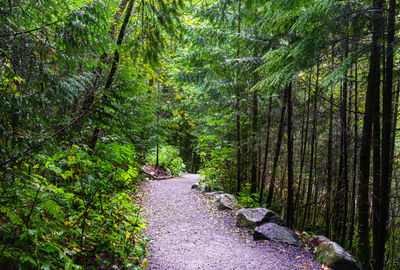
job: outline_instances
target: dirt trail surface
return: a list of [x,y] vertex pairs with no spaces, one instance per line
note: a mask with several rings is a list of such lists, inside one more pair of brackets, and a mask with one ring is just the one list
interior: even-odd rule
[[215,204],[202,196],[199,192],[191,189],[191,185],[197,181],[198,175],[187,174],[180,178],[157,181],[157,180],[146,182],[143,188],[143,193],[145,197],[143,204],[144,210],[143,216],[148,221],[146,235],[150,240],[149,269],[169,269],[190,270],[199,269],[214,270],[218,269],[225,270],[237,269],[242,270],[249,269],[253,270],[274,269],[321,269],[320,265],[314,261],[312,253],[303,249],[283,244],[266,241],[254,241],[248,230],[236,228],[233,213],[217,210]]

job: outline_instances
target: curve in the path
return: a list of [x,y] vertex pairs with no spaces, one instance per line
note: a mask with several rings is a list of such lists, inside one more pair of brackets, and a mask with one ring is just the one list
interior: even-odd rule
[[236,269],[240,270],[293,269],[321,269],[320,265],[313,260],[312,254],[303,249],[282,244],[265,241],[253,241],[249,232],[235,227],[234,218],[230,212],[218,211],[213,203],[203,197],[197,191],[191,190],[191,185],[197,181],[198,176],[187,174],[180,178],[158,181],[150,181],[144,184],[144,191],[145,199],[143,203],[144,217],[148,221],[146,235],[150,240],[149,249],[150,253],[148,269],[157,269],[162,270],[166,269],[187,270],[201,269],[212,270],[216,269],[227,270]]

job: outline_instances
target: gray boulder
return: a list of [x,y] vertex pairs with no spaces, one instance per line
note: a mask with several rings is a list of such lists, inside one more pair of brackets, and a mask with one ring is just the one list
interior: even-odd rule
[[225,193],[222,191],[217,191],[215,192],[207,192],[203,195],[207,198],[214,200],[216,200],[218,195]]
[[236,225],[239,227],[243,227],[254,228],[263,224],[268,223],[274,223],[281,226],[285,226],[286,225],[284,221],[274,212],[268,209],[264,208],[243,208],[239,210],[238,210],[236,214],[237,214]]
[[272,211],[267,209],[268,211],[265,216],[263,220],[263,224],[266,223],[272,223],[276,224],[280,226],[286,226],[286,224],[285,222],[279,215]]
[[200,184],[198,183],[194,183],[191,187],[192,189],[196,189],[200,188]]
[[320,245],[316,247],[315,252],[315,257],[318,262],[326,265],[330,268],[334,270],[360,270],[361,267],[357,260],[343,249],[340,245],[332,241],[323,241]]
[[198,183],[194,183],[196,184],[193,184],[191,188],[194,189],[201,191],[199,192],[204,192],[205,190],[204,186]]
[[238,210],[239,208],[237,205],[237,201],[235,197],[233,195],[224,193],[225,194],[220,194],[216,196],[216,200],[217,204],[219,210]]
[[167,168],[166,171],[166,177],[171,178],[169,177],[173,177],[172,176],[171,170]]
[[316,235],[311,237],[310,241],[309,241],[312,247],[316,247],[320,245],[321,243],[326,242],[330,242],[331,240],[326,237],[322,235]]
[[298,237],[297,234],[288,228],[283,226],[280,226],[274,223],[267,223],[260,226],[256,227],[253,235],[254,240],[271,240],[289,244],[291,245],[300,246],[301,242]]

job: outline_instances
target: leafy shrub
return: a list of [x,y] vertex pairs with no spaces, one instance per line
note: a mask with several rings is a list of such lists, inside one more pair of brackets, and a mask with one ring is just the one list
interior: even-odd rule
[[236,188],[236,184],[231,180],[236,178],[232,173],[232,169],[235,165],[234,164],[234,160],[232,157],[234,153],[232,152],[234,148],[231,144],[224,142],[219,141],[215,135],[207,136],[200,136],[199,143],[200,141],[199,149],[200,153],[199,153],[202,160],[202,166],[200,173],[204,178],[204,182],[206,186],[210,186],[210,190],[224,190],[228,192],[233,193]]
[[[181,157],[178,149],[173,147],[174,146],[165,145],[167,146],[163,146],[159,147],[159,167],[161,167],[165,169],[170,169],[171,173],[175,176],[179,176],[185,169],[185,165]],[[154,148],[148,153],[146,158],[149,164],[155,166],[156,164],[156,149]]]
[[199,170],[201,177],[199,180],[199,182],[203,184],[208,192],[225,190],[221,184],[221,181],[216,177],[215,170],[214,168],[203,168]]
[[86,146],[68,145],[56,149],[53,155],[42,155],[33,163],[22,163],[17,175],[14,176],[12,185],[1,185],[0,190],[2,204],[0,208],[0,265],[6,265],[10,268],[33,269],[82,269],[108,267],[113,264],[119,264],[131,268],[141,263],[146,253],[146,244],[148,240],[142,236],[141,231],[145,226],[139,214],[139,209],[131,195],[137,192],[138,174],[135,150],[132,145],[113,138],[103,138],[94,154]]
[[244,187],[239,194],[238,201],[240,206],[248,208],[254,208],[259,207],[258,198],[259,200],[259,194],[255,193],[251,193],[251,185],[250,183],[246,183],[244,186]]

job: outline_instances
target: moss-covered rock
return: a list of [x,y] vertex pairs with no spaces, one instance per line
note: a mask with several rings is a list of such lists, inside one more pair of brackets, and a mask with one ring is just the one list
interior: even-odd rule
[[203,195],[207,198],[215,201],[217,198],[217,196],[224,193],[223,191],[216,191],[214,192],[207,192]]
[[318,262],[326,265],[330,268],[334,270],[359,270],[361,269],[360,265],[356,259],[344,250],[341,246],[336,243],[332,241],[325,241],[315,248],[315,257]]
[[194,183],[196,184],[193,184],[191,188],[194,189],[195,189],[201,192],[205,192],[205,188],[204,185],[198,183]]
[[219,210],[237,210],[239,209],[237,200],[233,195],[225,193],[226,194],[221,194],[216,196],[216,200],[217,204]]

